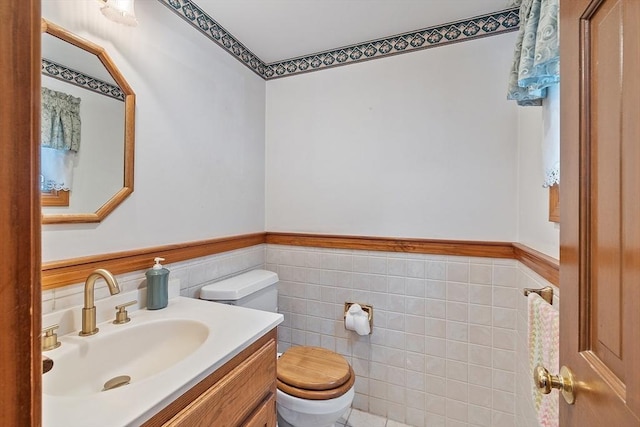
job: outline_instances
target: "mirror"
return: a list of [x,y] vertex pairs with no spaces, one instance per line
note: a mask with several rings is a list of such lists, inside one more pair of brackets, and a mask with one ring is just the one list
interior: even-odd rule
[[[45,183],[45,178],[41,174],[42,206],[42,224],[100,222],[133,192],[134,162],[134,126],[135,94],[113,62],[102,47],[79,37],[63,28],[43,19],[42,24],[42,87],[78,99],[80,104],[80,146],[65,164],[72,178],[73,185],[70,191],[58,191]],[[42,147],[42,154],[59,151]]]

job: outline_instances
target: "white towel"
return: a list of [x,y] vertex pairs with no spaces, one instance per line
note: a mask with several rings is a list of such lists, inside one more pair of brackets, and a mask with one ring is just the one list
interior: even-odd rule
[[[542,365],[553,374],[557,374],[559,370],[559,312],[536,293],[530,293],[528,297],[529,321],[529,355],[531,374],[537,365]],[[534,406],[537,412],[540,427],[559,427],[559,392],[555,389],[548,395],[543,395],[532,382],[532,394]]]

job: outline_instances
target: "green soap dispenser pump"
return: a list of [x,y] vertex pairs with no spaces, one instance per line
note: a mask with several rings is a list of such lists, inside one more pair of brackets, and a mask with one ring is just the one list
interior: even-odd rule
[[147,286],[147,309],[152,310],[165,308],[168,304],[168,282],[169,270],[163,267],[159,262],[165,260],[164,258],[154,257],[155,265],[146,272]]

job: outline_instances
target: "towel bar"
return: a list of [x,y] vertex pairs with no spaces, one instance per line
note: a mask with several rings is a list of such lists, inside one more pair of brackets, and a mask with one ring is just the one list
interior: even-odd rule
[[546,287],[539,289],[525,288],[523,292],[525,296],[527,296],[531,293],[535,293],[539,295],[548,303],[552,305],[554,292],[552,287],[550,286],[546,286]]

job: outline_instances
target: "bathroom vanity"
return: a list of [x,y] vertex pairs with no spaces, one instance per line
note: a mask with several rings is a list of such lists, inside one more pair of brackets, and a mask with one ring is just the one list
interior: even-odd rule
[[174,401],[144,424],[143,427],[208,425],[225,426],[274,427],[276,423],[276,409],[275,405],[276,387],[276,333],[274,329]]
[[[132,426],[188,426],[197,425],[270,427],[275,425],[276,363],[276,327],[283,319],[282,315],[177,296],[169,299],[168,307],[161,310],[133,309],[127,324],[113,324],[114,305],[123,304],[132,299],[144,300],[141,295],[117,295],[96,302],[99,332],[87,337],[78,335],[80,306],[43,316],[43,325],[59,324],[60,347],[42,353],[53,361],[53,368],[43,375],[43,427],[85,427],[89,425]],[[106,383],[121,376],[131,377],[129,383],[111,389]]]

